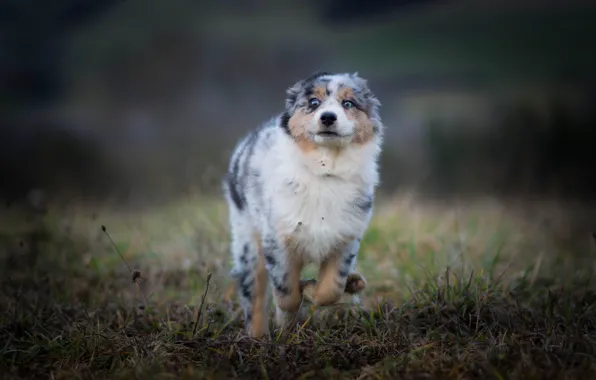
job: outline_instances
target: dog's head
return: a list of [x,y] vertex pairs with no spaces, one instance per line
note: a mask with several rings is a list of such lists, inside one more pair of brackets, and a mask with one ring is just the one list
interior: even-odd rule
[[354,144],[365,144],[379,139],[384,131],[379,114],[380,102],[369,89],[366,80],[356,74],[335,74],[324,72],[320,72],[298,82],[287,90],[286,110],[282,118],[282,126],[304,149],[313,149],[319,146],[345,147]]

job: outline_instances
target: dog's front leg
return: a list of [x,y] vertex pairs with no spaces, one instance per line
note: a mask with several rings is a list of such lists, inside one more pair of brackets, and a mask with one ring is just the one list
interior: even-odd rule
[[276,312],[275,323],[279,327],[292,320],[298,314],[302,301],[302,295],[300,287],[300,277],[303,266],[303,260],[295,246],[292,243],[293,239],[280,239],[272,234],[270,234],[263,239],[263,249],[265,264],[273,291],[276,307]]
[[360,239],[352,239],[343,249],[332,252],[320,265],[318,279],[317,281],[303,281],[301,287],[305,299],[317,306],[327,306],[339,302],[344,292],[354,294],[363,290],[366,285],[364,277],[354,271],[357,253],[360,245]]

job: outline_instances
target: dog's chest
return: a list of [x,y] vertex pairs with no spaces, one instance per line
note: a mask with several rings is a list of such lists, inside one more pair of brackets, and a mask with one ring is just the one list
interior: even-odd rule
[[282,234],[292,236],[313,260],[317,260],[346,240],[355,238],[362,233],[366,222],[356,206],[360,189],[355,184],[332,177],[313,177],[295,177],[281,181],[274,208],[274,213],[278,221]]

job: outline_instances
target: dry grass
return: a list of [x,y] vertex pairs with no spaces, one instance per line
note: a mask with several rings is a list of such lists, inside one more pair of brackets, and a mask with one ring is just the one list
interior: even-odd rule
[[2,289],[0,293],[0,376],[4,378],[295,378],[529,378],[588,378],[596,373],[595,296],[587,278],[575,276],[571,282],[560,276],[550,282],[546,276],[556,258],[540,251],[547,243],[535,230],[493,203],[453,208],[423,207],[405,197],[380,199],[376,206],[378,211],[363,241],[358,266],[369,282],[359,301],[315,311],[308,322],[289,331],[274,331],[272,337],[257,341],[243,336],[241,319],[228,270],[227,213],[221,199],[188,198],[150,212],[128,212],[72,205],[26,221],[20,209],[5,210],[0,231]]

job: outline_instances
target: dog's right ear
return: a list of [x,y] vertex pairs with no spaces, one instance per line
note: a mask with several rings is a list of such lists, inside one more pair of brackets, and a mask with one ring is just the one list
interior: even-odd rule
[[300,80],[286,90],[286,98],[285,103],[287,111],[293,111],[296,105],[298,99],[305,85],[304,80]]

